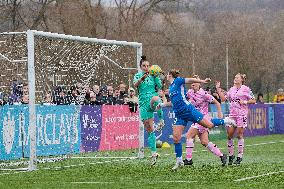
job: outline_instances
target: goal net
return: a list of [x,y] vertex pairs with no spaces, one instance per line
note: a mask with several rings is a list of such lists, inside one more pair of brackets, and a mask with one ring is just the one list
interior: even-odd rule
[[[2,170],[13,168],[35,170],[38,162],[51,161],[56,159],[80,156],[84,153],[93,152],[97,153],[106,151],[111,152],[119,150],[133,150],[118,155],[130,154],[134,157],[143,157],[144,137],[143,126],[140,121],[138,112],[132,112],[122,99],[127,96],[127,87],[125,94],[123,91],[124,87],[123,82],[127,86],[131,86],[133,75],[139,67],[139,62],[142,52],[142,43],[90,38],[30,30],[26,32],[0,33],[0,61],[3,72],[1,72],[0,94],[2,106],[0,108],[0,120],[1,140],[0,153],[1,161],[0,165]],[[120,90],[117,88],[121,85]]]

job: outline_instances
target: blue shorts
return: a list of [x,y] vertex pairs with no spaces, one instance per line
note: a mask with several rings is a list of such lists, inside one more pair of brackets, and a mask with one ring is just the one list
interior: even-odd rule
[[185,109],[183,112],[176,112],[175,115],[176,119],[174,123],[174,125],[180,125],[187,126],[187,123],[191,121],[191,122],[196,123],[197,123],[203,119],[204,115],[191,104],[189,104]]

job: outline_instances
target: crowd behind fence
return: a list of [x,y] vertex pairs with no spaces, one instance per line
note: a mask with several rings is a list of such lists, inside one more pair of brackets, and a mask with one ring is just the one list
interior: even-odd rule
[[[79,83],[72,86],[56,86],[51,90],[44,93],[46,94],[41,94],[41,97],[37,98],[37,104],[50,105],[68,105],[72,104],[77,105],[129,105],[131,110],[134,112],[136,112],[138,104],[138,98],[136,95],[136,91],[133,87],[128,87],[123,83],[115,87],[111,85],[104,85],[83,86]],[[0,105],[4,105],[7,104],[12,105],[29,104],[29,94],[28,85],[29,84],[17,81],[13,81],[11,85],[11,90],[9,94],[0,91]],[[284,91],[281,87],[274,96],[272,103],[284,103]],[[214,97],[217,101],[221,103],[221,100],[215,88],[206,87],[205,90]],[[169,90],[167,89],[165,90],[159,90],[158,93],[163,101],[170,101],[169,94]],[[266,103],[263,93],[258,93],[256,96],[257,103]],[[222,91],[226,92],[225,90]]]

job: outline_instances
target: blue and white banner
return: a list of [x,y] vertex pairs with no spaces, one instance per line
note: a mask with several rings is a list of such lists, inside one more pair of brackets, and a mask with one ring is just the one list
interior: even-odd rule
[[[102,118],[107,121],[112,115],[113,109],[118,107],[104,107],[105,110],[112,110],[112,111],[102,111],[102,107],[82,107],[73,105],[55,106],[44,106],[36,105],[36,114],[37,156],[45,156],[66,154],[70,154],[93,151],[106,150],[102,145],[109,141],[112,136],[121,136],[119,140],[129,140],[130,135],[134,142],[129,144],[124,143],[117,145],[112,143],[108,143],[111,147],[118,146],[126,146],[122,149],[128,149],[138,146],[138,139],[131,136],[138,136],[139,132],[139,127],[138,112],[134,114],[128,111],[128,106],[123,107],[123,118],[128,117],[133,118],[130,125],[128,120],[121,120],[121,123],[112,122],[112,126],[107,122],[103,122]],[[24,105],[12,105],[0,106],[0,159],[5,160],[16,159],[29,156],[30,147],[29,140],[29,115],[28,106]],[[249,106],[250,111],[248,122],[248,128],[246,132],[246,136],[251,136],[277,133],[281,134],[284,133],[284,104],[262,105],[256,105]],[[161,132],[156,132],[156,138],[164,142],[173,143],[172,128],[175,118],[174,113],[170,107],[163,108],[164,116],[165,126]],[[210,140],[226,138],[226,131],[223,126],[210,130]],[[214,105],[210,105],[210,112],[212,117],[216,117],[216,110]],[[188,130],[191,124],[189,122],[183,133],[182,142],[185,142],[185,134]],[[222,110],[224,114],[228,114],[228,106],[222,104]],[[148,135],[145,130],[145,146],[147,146],[147,141]],[[158,124],[158,117],[155,113],[155,123]],[[102,138],[106,138],[107,135],[109,140],[96,140]],[[103,129],[109,127],[110,130]]]
[[[37,135],[37,156],[53,155],[73,153],[79,153],[80,139],[80,129],[79,118],[80,110],[76,110],[76,106],[37,106],[36,109],[37,117],[36,115]],[[0,149],[1,159],[15,159],[29,156],[30,147],[29,142],[29,115],[28,106],[24,105],[19,106],[15,106],[4,105],[0,110],[0,141],[4,141],[0,145]]]

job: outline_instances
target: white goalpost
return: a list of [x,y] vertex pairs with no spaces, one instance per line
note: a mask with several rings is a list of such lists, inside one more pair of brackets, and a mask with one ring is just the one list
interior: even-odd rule
[[[22,76],[22,80],[26,80],[28,84],[28,110],[21,110],[22,114],[27,114],[28,130],[26,131],[21,121],[14,121],[19,125],[19,129],[14,129],[22,138],[17,139],[17,143],[22,143],[22,157],[29,157],[27,170],[32,171],[37,169],[38,156],[48,155],[48,151],[55,152],[51,155],[61,155],[61,153],[55,153],[57,147],[55,145],[63,141],[67,144],[61,149],[63,154],[71,154],[75,151],[83,147],[78,144],[81,140],[76,127],[80,121],[79,117],[81,112],[81,108],[91,85],[117,85],[122,81],[129,79],[130,71],[140,69],[139,62],[142,55],[142,43],[91,38],[31,30],[25,31],[27,32],[1,33],[5,38],[0,40],[0,61],[4,61],[3,65],[16,64],[24,63],[26,66],[26,75]],[[71,104],[72,110],[62,107],[62,115],[54,116],[57,110],[53,107],[38,106],[44,95],[51,93],[53,85],[60,85],[59,93],[68,86],[74,85],[76,82],[81,84],[80,94],[73,103],[77,105]],[[139,115],[139,121],[137,157],[144,158],[144,127]],[[16,47],[24,48],[23,52],[18,52],[14,49],[15,53],[11,53],[4,49],[9,45],[2,48],[1,44],[6,42],[12,43],[11,41],[19,43]],[[7,111],[12,114],[15,110],[10,106],[3,109],[3,112]],[[22,42],[17,41],[16,35],[21,35]],[[43,111],[45,116],[36,115],[38,111]],[[13,132],[3,126],[3,130],[6,129],[9,134]],[[15,75],[20,75],[18,69],[21,65],[17,65],[17,74]],[[101,112],[93,115],[102,117]],[[25,144],[29,144],[29,150],[27,150]],[[40,143],[43,147],[37,149]],[[46,134],[47,130],[50,130],[50,134]],[[74,140],[79,141],[75,145]],[[41,150],[38,155],[37,150]],[[11,39],[5,36],[11,36]],[[2,87],[8,88],[2,84]],[[47,112],[52,110],[53,113]],[[9,120],[14,117],[10,116]],[[72,113],[73,117],[69,117]],[[47,151],[43,151],[46,147]]]

